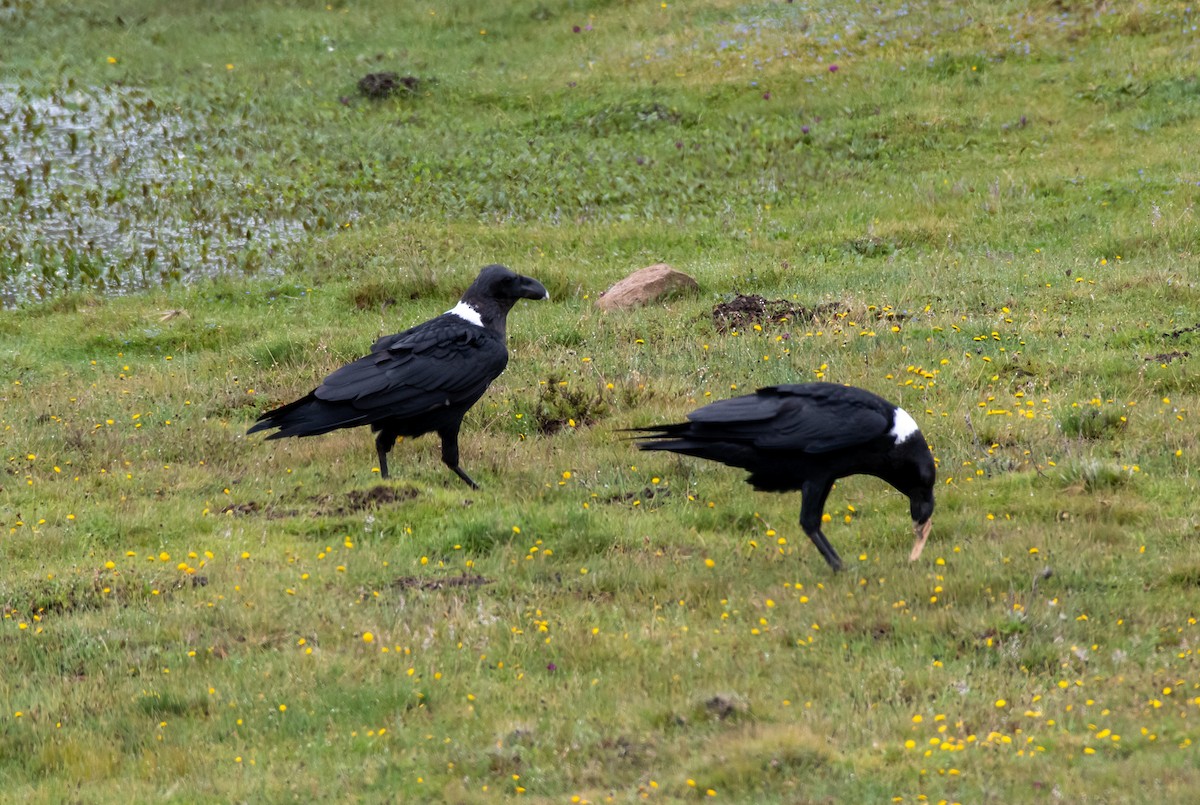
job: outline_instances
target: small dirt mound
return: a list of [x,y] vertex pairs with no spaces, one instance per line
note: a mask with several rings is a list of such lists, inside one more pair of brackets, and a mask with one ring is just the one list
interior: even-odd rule
[[1195,332],[1200,332],[1200,323],[1198,323],[1189,327],[1186,327],[1162,334],[1162,338],[1173,339],[1178,339],[1183,336]]
[[732,300],[718,304],[712,310],[713,321],[717,331],[723,334],[735,331],[740,331],[757,324],[784,322],[811,321],[837,311],[838,307],[835,303],[823,303],[811,308],[796,304],[783,299],[768,300],[759,295],[739,295]]
[[237,515],[245,515],[252,514],[258,511],[260,507],[257,501],[248,501],[244,503],[230,504],[220,510],[220,514]]
[[346,495],[344,501],[336,502],[332,496],[322,496],[314,500],[323,506],[316,511],[317,516],[343,516],[366,510],[379,508],[413,499],[419,496],[419,491],[410,487],[395,487],[381,484],[366,490],[353,490]]
[[401,76],[394,72],[380,72],[365,74],[358,82],[357,86],[360,93],[371,99],[384,99],[394,94],[412,94],[417,92],[421,84],[421,80],[414,76]]
[[749,706],[743,698],[735,694],[717,694],[703,702],[703,708],[710,716],[722,721],[738,716],[744,715],[749,712]]
[[1169,363],[1175,360],[1190,358],[1190,352],[1186,351],[1172,351],[1144,357],[1144,360],[1148,362],[1165,363]]
[[367,490],[357,490],[350,492],[347,496],[347,505],[352,510],[358,510],[377,507],[413,499],[418,496],[418,491],[410,487],[398,488],[386,485],[379,485]]
[[457,576],[438,578],[407,576],[396,578],[390,586],[400,589],[415,589],[424,591],[481,586],[492,583],[490,579],[477,574],[464,574]]
[[603,503],[628,503],[635,500],[647,501],[657,498],[665,498],[671,496],[671,490],[667,489],[647,486],[638,492],[627,492],[614,494],[602,499]]

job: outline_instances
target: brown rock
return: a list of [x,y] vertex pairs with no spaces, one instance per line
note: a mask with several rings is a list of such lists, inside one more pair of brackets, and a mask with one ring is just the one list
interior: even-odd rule
[[605,310],[622,310],[656,302],[678,293],[691,293],[699,290],[699,285],[695,279],[664,264],[655,264],[639,270],[619,281],[600,296],[595,305]]

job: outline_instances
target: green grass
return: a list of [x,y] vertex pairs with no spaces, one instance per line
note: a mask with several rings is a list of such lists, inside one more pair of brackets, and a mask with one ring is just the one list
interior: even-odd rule
[[[1191,64],[1196,12],[1178,4],[1004,3],[458,2],[445,9],[393,3],[40,3],[0,2],[8,115],[0,143],[10,154],[51,141],[23,111],[86,96],[121,113],[89,120],[99,149],[150,127],[164,149],[118,159],[94,188],[29,176],[0,203],[0,563],[0,765],[5,801],[213,801],[852,802],[1191,801],[1200,782],[1197,446],[1199,315],[1194,138],[1200,93]],[[674,420],[709,400],[815,377],[872,388],[918,418],[940,464],[934,530],[922,560],[908,564],[907,501],[872,478],[845,479],[833,492],[827,533],[849,568],[835,577],[796,525],[799,497],[756,494],[730,468],[636,450],[618,429]],[[374,340],[447,309],[483,263],[502,262],[545,282],[552,301],[520,304],[509,317],[510,366],[465,421],[462,464],[483,486],[471,492],[438,462],[435,439],[404,441],[393,454],[394,482],[380,484],[367,432],[271,443],[242,434],[259,412],[303,393]],[[664,260],[698,278],[702,294],[627,313],[599,313],[595,297],[630,270]],[[710,312],[738,292],[823,310],[817,318],[722,333]],[[63,216],[158,228],[155,253],[118,236],[98,250],[52,226]],[[418,94],[371,102],[356,92],[357,79],[379,69],[420,78]]]

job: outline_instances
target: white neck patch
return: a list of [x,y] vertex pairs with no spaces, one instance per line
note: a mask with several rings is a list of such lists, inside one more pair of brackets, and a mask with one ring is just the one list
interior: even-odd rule
[[900,408],[896,408],[894,414],[894,423],[892,428],[889,433],[893,437],[896,444],[902,443],[919,431],[918,425],[912,417],[904,410]]
[[477,326],[483,326],[481,316],[478,311],[463,301],[459,301],[455,307],[445,313],[457,316]]

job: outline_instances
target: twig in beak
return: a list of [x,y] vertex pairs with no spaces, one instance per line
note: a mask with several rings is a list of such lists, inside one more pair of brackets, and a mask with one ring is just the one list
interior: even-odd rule
[[916,540],[910,554],[910,561],[915,561],[920,557],[931,530],[931,520],[927,520],[923,523],[914,523],[914,533],[916,536]]

